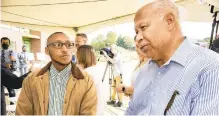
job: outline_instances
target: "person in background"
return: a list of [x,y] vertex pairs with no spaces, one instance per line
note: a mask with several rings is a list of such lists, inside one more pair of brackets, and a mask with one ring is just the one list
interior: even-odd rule
[[[122,84],[117,86],[116,89],[118,93],[123,93],[128,96],[132,96],[134,91],[134,84],[137,77],[140,72],[145,64],[148,62],[148,58],[146,57],[144,53],[142,53],[142,52],[138,46],[137,46],[136,47],[136,51],[139,58],[139,61],[134,70],[132,73],[131,80],[131,86],[127,86]],[[134,38],[135,40],[136,43],[136,38]],[[137,42],[136,44],[137,45]]]
[[27,73],[28,69],[28,63],[29,65],[28,59],[28,55],[26,51],[26,47],[24,44],[22,47],[22,52],[18,54],[18,58],[19,64],[20,75],[22,75],[26,73]]
[[92,46],[88,45],[82,45],[78,47],[76,57],[77,55],[77,64],[89,74],[93,79],[96,86],[97,92],[98,102],[97,107],[97,111],[96,115],[104,115],[105,105],[104,100],[104,96],[102,88],[103,88],[101,80],[102,78],[100,74],[96,72],[99,70],[97,66],[96,65],[96,57],[95,52]]
[[[112,71],[113,75],[112,84],[111,90],[112,88],[111,100],[106,103],[109,105],[113,105],[115,107],[120,107],[122,106],[123,94],[121,93],[117,93],[116,90],[116,86],[120,85],[121,83],[122,85],[122,76],[123,72],[122,67],[122,61],[121,57],[117,48],[117,45],[113,44],[110,47],[110,49],[113,55],[113,58],[109,57],[105,51],[103,49],[102,51],[107,60],[107,62],[111,63],[112,65]],[[118,96],[118,100],[116,103],[116,93]]]
[[72,48],[74,47],[74,43],[70,40],[68,36],[62,32],[55,32],[48,37],[47,41],[47,45],[45,49],[46,54],[50,56],[51,60],[48,64],[39,71],[34,72],[30,75],[24,80],[21,92],[17,102],[16,115],[96,115],[97,100],[96,89],[93,81],[91,77],[90,77],[76,66],[76,64],[71,63],[72,57]]
[[[13,74],[17,69],[16,55],[14,51],[10,49],[9,48],[11,44],[11,43],[10,39],[6,37],[2,37],[1,40],[1,65],[6,68],[10,70]],[[9,92],[9,97],[15,97],[16,95],[15,90],[11,88],[8,88],[7,86],[8,94]],[[11,102],[10,101],[10,105],[12,105],[15,103]]]
[[87,35],[84,33],[77,33],[76,36],[75,41],[75,45],[77,48],[82,45],[86,45],[88,40]]
[[[87,37],[88,36],[84,33],[77,33],[76,35],[75,42],[76,51],[78,47],[82,45],[86,45],[88,40]],[[72,61],[73,63],[77,63],[76,62],[77,58],[76,60],[76,56],[77,55],[73,54]]]

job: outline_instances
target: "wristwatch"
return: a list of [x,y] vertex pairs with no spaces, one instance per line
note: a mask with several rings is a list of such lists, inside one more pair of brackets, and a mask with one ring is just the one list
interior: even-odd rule
[[125,93],[125,89],[126,89],[124,85],[122,88],[122,92]]

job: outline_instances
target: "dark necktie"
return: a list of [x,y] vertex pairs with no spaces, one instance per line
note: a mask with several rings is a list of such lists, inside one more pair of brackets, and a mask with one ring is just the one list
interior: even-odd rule
[[1,61],[1,63],[4,63],[5,61],[5,55],[4,50],[2,50]]

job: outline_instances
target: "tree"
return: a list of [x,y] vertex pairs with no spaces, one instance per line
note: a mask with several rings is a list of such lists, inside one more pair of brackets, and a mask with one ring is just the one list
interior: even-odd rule
[[124,48],[129,49],[133,48],[134,46],[134,41],[130,36],[126,36],[124,37],[123,38],[124,44]]
[[91,46],[93,46],[95,50],[99,50],[98,51],[101,49],[105,47],[105,43],[104,42],[105,39],[104,35],[100,34],[97,36],[97,38],[92,39]]
[[117,46],[124,47],[122,48],[134,50],[135,46],[134,43],[134,39],[133,41],[132,37],[128,36],[121,37],[123,36],[121,35],[120,34],[117,40]]
[[116,44],[117,38],[117,34],[114,32],[110,31],[110,33],[109,31],[106,37],[105,43],[107,43],[111,45],[112,44]]
[[123,38],[122,35],[119,35],[119,36],[116,43],[118,44],[116,45],[124,48],[125,47],[125,43]]

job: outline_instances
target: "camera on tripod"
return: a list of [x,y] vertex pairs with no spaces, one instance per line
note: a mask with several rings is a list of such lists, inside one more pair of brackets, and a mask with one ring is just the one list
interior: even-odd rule
[[102,48],[100,51],[100,54],[103,55],[104,54],[103,51],[105,51],[107,55],[111,58],[115,57],[114,56],[114,55],[110,49],[106,48]]

